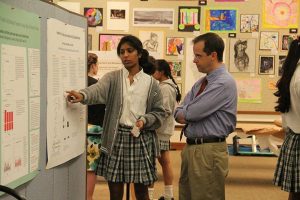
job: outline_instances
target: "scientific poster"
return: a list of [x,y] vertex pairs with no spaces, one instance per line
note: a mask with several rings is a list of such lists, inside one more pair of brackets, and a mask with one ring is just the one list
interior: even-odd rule
[[46,167],[48,169],[61,164],[83,153],[85,148],[86,124],[86,107],[79,103],[77,104],[72,104],[66,101],[66,95],[65,91],[83,89],[86,85],[86,46],[85,41],[86,33],[85,29],[66,24],[64,22],[54,19],[48,19],[47,28],[48,41],[47,48],[48,75],[47,80],[47,155],[48,161]]
[[1,111],[0,120],[0,184],[14,188],[32,179],[38,173],[39,161],[40,112],[40,20],[38,16],[20,9],[12,9],[8,6],[0,2],[0,11],[1,15],[0,22],[0,89],[0,107]]

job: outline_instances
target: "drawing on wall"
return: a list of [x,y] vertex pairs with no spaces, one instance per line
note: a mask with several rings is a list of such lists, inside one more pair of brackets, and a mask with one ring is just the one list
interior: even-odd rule
[[140,31],[139,34],[139,38],[143,44],[143,47],[148,51],[150,55],[157,59],[161,59],[163,58],[164,42],[164,33],[161,31]]
[[200,7],[185,7],[179,6],[178,13],[178,31],[187,32],[199,31],[200,29]]
[[99,51],[110,51],[117,50],[117,47],[122,37],[126,36],[125,35],[119,34],[99,34]]
[[84,15],[87,19],[88,25],[90,27],[103,26],[103,8],[84,8]]
[[297,36],[295,35],[283,35],[282,38],[282,50],[288,50],[290,45],[295,38],[296,40]]
[[273,75],[275,74],[274,61],[274,56],[260,56],[259,59],[260,65],[259,70],[259,74],[264,74]]
[[299,16],[299,0],[264,0],[263,5],[263,27],[266,28],[297,28],[298,24]]
[[181,74],[182,66],[182,62],[180,61],[168,61],[171,71],[171,73],[174,79],[177,80],[181,80]]
[[245,33],[258,32],[259,30],[259,15],[255,14],[246,14],[248,15],[241,14],[240,17],[240,31],[241,33]]
[[182,37],[167,37],[167,48],[166,55],[183,55],[184,53],[184,38]]
[[270,32],[262,31],[260,34],[260,48],[258,49],[263,50],[279,49],[278,48],[278,43],[279,43],[278,39],[279,37],[279,33],[277,32]]
[[233,38],[235,39],[230,39],[230,60],[229,71],[232,72],[241,72],[241,73],[245,72],[249,73],[250,72],[255,72],[255,61],[256,43],[256,39],[237,39]]
[[283,70],[282,68],[285,60],[287,56],[285,55],[279,55],[279,58],[278,63],[279,61],[278,66],[278,76],[282,76]]
[[129,27],[129,2],[116,2],[108,1],[107,4],[107,15],[106,19],[107,19],[106,25],[107,23],[107,30],[121,30],[128,31]]
[[145,8],[134,8],[133,11],[133,26],[141,26],[148,27],[146,26],[155,27],[173,27],[174,25],[174,9],[165,9]]
[[236,31],[237,11],[238,10],[230,9],[226,9],[228,10],[222,9],[224,10],[218,9],[207,9],[206,12],[205,27],[205,31],[209,31],[214,32],[212,31],[219,32],[229,32]]
[[88,50],[92,50],[92,35],[90,34],[88,34],[87,42]]

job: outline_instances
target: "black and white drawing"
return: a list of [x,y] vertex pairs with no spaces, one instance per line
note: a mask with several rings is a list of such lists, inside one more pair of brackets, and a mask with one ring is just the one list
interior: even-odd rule
[[141,8],[134,8],[133,11],[133,26],[156,27],[173,27],[174,25],[174,9],[169,9]]
[[276,56],[260,56],[260,61],[259,74],[275,75],[273,74],[275,74],[274,63],[274,57]]

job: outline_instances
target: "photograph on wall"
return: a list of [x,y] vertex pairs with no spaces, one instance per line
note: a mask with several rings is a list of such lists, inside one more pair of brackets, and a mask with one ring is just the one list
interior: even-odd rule
[[282,43],[281,47],[283,47],[280,49],[284,50],[288,50],[290,45],[295,38],[296,40],[297,36],[295,35],[283,35],[282,37],[282,41],[281,45]]
[[140,31],[139,34],[139,38],[143,44],[143,48],[147,50],[148,50],[149,54],[155,58],[158,59],[162,59],[164,54],[164,32],[160,31]]
[[263,14],[262,19],[262,23],[264,28],[296,28],[298,27],[299,19],[299,0],[275,0],[277,1],[271,0],[263,0],[263,8],[262,12]]
[[273,32],[263,31],[261,32],[260,33],[260,45],[259,49],[262,50],[267,50],[278,49],[279,37],[279,33],[277,32]]
[[179,55],[183,55],[184,53],[184,38],[182,37],[167,37],[166,40],[166,45],[167,43],[166,48],[166,55],[175,55],[175,56]]
[[121,30],[128,31],[129,29],[129,2],[114,2],[110,1],[108,2],[107,3],[107,15],[106,20],[107,18],[107,30]]
[[243,33],[247,33],[258,32],[259,30],[259,15],[255,14],[241,14],[240,17],[240,32]]
[[184,32],[188,32],[199,31],[200,29],[200,15],[201,15],[200,11],[200,7],[185,7],[179,6],[178,13],[178,31]]
[[237,14],[237,10],[233,9],[207,9],[205,13],[206,13],[205,20],[205,31],[216,32],[235,32],[236,30]]
[[274,59],[275,56],[260,56],[259,59],[259,74],[273,75],[275,74]]
[[249,39],[233,38],[231,39],[230,40],[230,61],[229,70],[230,72],[251,73],[255,72],[255,63],[256,59],[255,55],[256,51],[256,39]]
[[173,27],[174,25],[174,9],[169,9],[149,8],[133,8],[133,26],[153,27]]
[[88,25],[90,27],[103,26],[103,8],[84,8],[84,15],[87,19]]
[[168,61],[171,71],[171,73],[174,79],[177,80],[181,80],[182,66],[182,62],[180,61]]
[[285,55],[279,55],[278,64],[278,76],[282,76],[283,70],[282,68],[284,63],[287,56]]
[[117,49],[117,47],[122,37],[126,36],[122,34],[99,34],[99,51],[116,51]]

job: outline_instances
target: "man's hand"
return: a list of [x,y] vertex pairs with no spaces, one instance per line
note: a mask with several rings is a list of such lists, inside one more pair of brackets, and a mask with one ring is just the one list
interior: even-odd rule
[[83,95],[80,93],[73,90],[69,91],[66,91],[67,95],[67,101],[68,101],[72,103],[77,103],[82,101],[83,99]]

